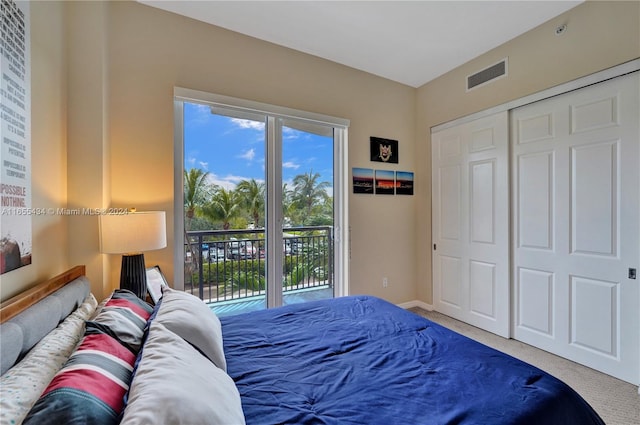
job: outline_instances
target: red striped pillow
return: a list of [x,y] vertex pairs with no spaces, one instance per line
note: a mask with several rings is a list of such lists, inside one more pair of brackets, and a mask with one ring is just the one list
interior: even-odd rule
[[143,338],[145,326],[153,310],[151,306],[139,298],[131,292],[126,290],[115,290],[94,319],[93,322],[99,323],[109,328],[116,337],[133,351],[137,353],[141,346]]
[[152,310],[150,306],[139,303],[126,298],[119,298],[122,296],[119,294],[114,294],[112,298],[106,303],[105,307],[119,307],[129,309],[139,317],[145,320],[145,317],[148,318]]
[[136,355],[124,346],[116,339],[104,333],[100,327],[87,321],[87,330],[81,343],[62,368],[55,376],[24,420],[23,424],[63,424],[67,425],[82,424],[100,425],[105,424],[116,424],[124,407],[123,398],[129,387]]

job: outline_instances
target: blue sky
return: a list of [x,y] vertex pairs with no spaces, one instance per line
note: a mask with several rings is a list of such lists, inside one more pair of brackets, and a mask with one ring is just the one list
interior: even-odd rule
[[[211,114],[209,106],[204,105],[184,103],[184,169],[200,168],[210,173],[208,181],[231,190],[239,181],[253,178],[259,181],[265,181],[265,169],[264,122],[251,121]],[[283,180],[291,187],[294,176],[312,171],[321,174],[320,181],[328,181],[332,187],[332,167],[333,155],[331,138],[288,128],[283,128]]]

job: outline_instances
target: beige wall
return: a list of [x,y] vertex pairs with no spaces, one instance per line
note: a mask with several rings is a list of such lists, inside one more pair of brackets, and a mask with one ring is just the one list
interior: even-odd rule
[[[167,210],[169,237],[168,248],[146,253],[147,264],[159,264],[169,277],[173,277],[173,134],[172,91],[178,86],[330,115],[349,119],[349,166],[416,171],[416,196],[389,196],[349,195],[351,235],[351,293],[370,293],[398,303],[417,299],[431,303],[430,127],[520,97],[635,58],[640,57],[639,2],[588,2],[416,90],[314,57],[131,2],[32,2],[32,90],[33,178],[33,207],[130,207]],[[2,275],[1,299],[79,263],[86,264],[95,295],[100,298],[117,286],[120,258],[99,254],[97,217],[34,216],[33,265]],[[509,77],[469,93],[464,93],[464,76],[509,56]],[[369,162],[369,136],[399,139],[400,164],[383,166]],[[552,32],[559,23],[568,23],[568,31],[560,38]],[[389,277],[389,288],[382,289],[381,277]]]
[[[37,208],[44,207],[61,208],[66,207],[67,200],[66,117],[66,76],[63,17],[65,12],[59,3],[43,3],[36,5],[31,4],[30,12],[31,26],[31,82],[32,98],[31,102],[32,120],[31,130],[32,134],[32,207]],[[32,265],[12,271],[0,277],[0,299],[4,300],[28,287],[57,274],[69,268],[68,247],[68,218],[61,215],[38,215],[32,217]]]
[[[91,95],[70,89],[70,112],[84,115],[70,137],[69,161],[78,196],[69,196],[75,203],[92,202],[89,207],[102,201],[87,194],[102,191],[102,200],[114,207],[134,206],[140,210],[159,209],[167,211],[169,235],[167,249],[145,253],[147,264],[159,264],[172,281],[173,274],[173,169],[173,87],[178,86],[350,119],[349,166],[372,167],[369,157],[369,136],[378,136],[400,140],[400,163],[387,169],[414,171],[415,89],[307,55],[142,5],[129,2],[112,2],[107,5],[104,19],[97,18],[95,5],[75,4],[71,9],[90,20],[82,24],[92,29],[82,30],[83,40],[72,43],[81,51],[89,45],[104,51],[106,69],[100,68],[100,53],[85,51],[92,63],[86,73],[81,62],[70,61],[70,73],[76,74],[71,88],[78,86],[77,79],[85,79],[95,84],[86,88]],[[352,238],[351,293],[371,293],[398,303],[415,299],[414,226],[415,197],[350,196],[351,234]],[[73,262],[92,261],[97,254],[97,242],[89,240],[97,233],[96,223],[87,223],[71,243],[83,247],[70,253]],[[105,285],[96,285],[95,291],[107,291],[118,282],[120,258],[110,257]],[[99,152],[104,142],[108,148],[107,156],[91,155],[87,151]],[[95,31],[104,24],[104,39],[99,41]],[[382,276],[389,277],[390,287],[382,289]],[[106,181],[100,181],[99,171],[104,165]],[[86,169],[83,173],[72,171],[73,165]],[[97,98],[107,102],[105,111]],[[94,273],[92,280],[100,279],[100,273]],[[98,88],[105,81],[106,92]],[[98,135],[104,129],[105,139]]]
[[[417,290],[419,299],[428,303],[432,303],[431,258],[431,179],[430,171],[431,155],[430,127],[513,100],[640,57],[640,2],[594,2],[588,1],[569,11],[442,76],[418,89],[417,100],[416,155],[425,166],[419,168],[416,186],[420,192],[418,197],[416,234],[420,235],[417,241]],[[508,56],[508,77],[469,92],[465,92],[465,77]],[[567,31],[561,36],[555,36],[555,28],[561,24],[567,24]]]
[[[69,209],[97,209],[108,207],[110,198],[109,141],[109,92],[107,47],[109,34],[108,3],[100,2],[66,2],[66,20],[68,60],[68,181]],[[109,271],[110,257],[99,253],[98,215],[83,214],[69,217],[70,232],[69,255],[72,264],[84,264],[95,295],[99,300],[117,286],[118,276],[112,280]]]

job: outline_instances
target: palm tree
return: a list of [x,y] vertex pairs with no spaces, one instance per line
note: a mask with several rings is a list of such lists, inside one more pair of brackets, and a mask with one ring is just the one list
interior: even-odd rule
[[314,207],[319,203],[323,202],[328,196],[326,190],[330,185],[328,181],[320,182],[318,181],[321,176],[319,173],[313,173],[311,169],[308,173],[297,175],[293,181],[294,188],[293,201],[305,211],[302,217],[302,224],[304,225],[307,218],[311,217]]
[[201,211],[202,215],[214,221],[218,220],[222,221],[224,230],[229,230],[231,220],[236,217],[241,213],[242,199],[236,191],[232,190],[227,190],[221,187],[217,187],[209,203],[208,203],[201,207]]
[[333,197],[327,195],[327,198],[319,205],[314,208],[314,214],[307,223],[307,225],[316,226],[333,225]]
[[296,221],[297,217],[296,211],[295,204],[293,200],[293,192],[288,187],[288,183],[283,183],[282,190],[282,202],[283,204],[282,209],[284,218],[287,226]]
[[261,217],[264,213],[265,197],[265,186],[264,182],[258,182],[254,179],[249,180],[243,180],[236,186],[236,190],[242,198],[243,205],[247,208],[256,228],[260,226],[260,222]]
[[206,180],[209,173],[200,169],[192,168],[188,170],[184,170],[184,185],[183,189],[184,193],[185,222],[184,231],[184,235],[188,250],[191,254],[192,262],[192,266],[197,268],[200,256],[198,253],[200,252],[200,247],[194,251],[186,231],[191,229],[192,220],[196,214],[196,210],[204,205],[207,199],[209,192],[209,188]]
[[205,204],[209,193],[209,189],[206,180],[209,174],[210,173],[196,168],[192,168],[188,170],[184,170],[184,203],[186,223],[185,224],[185,230],[191,229],[191,221],[194,217],[197,209]]

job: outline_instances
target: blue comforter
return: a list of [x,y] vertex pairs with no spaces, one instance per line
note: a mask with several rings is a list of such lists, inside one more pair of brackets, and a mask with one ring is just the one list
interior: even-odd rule
[[302,304],[221,318],[228,372],[238,387],[247,424],[386,424],[476,424],[587,425],[604,423],[591,407],[574,391],[564,383],[535,367],[467,338],[419,316],[374,297],[356,296]]

